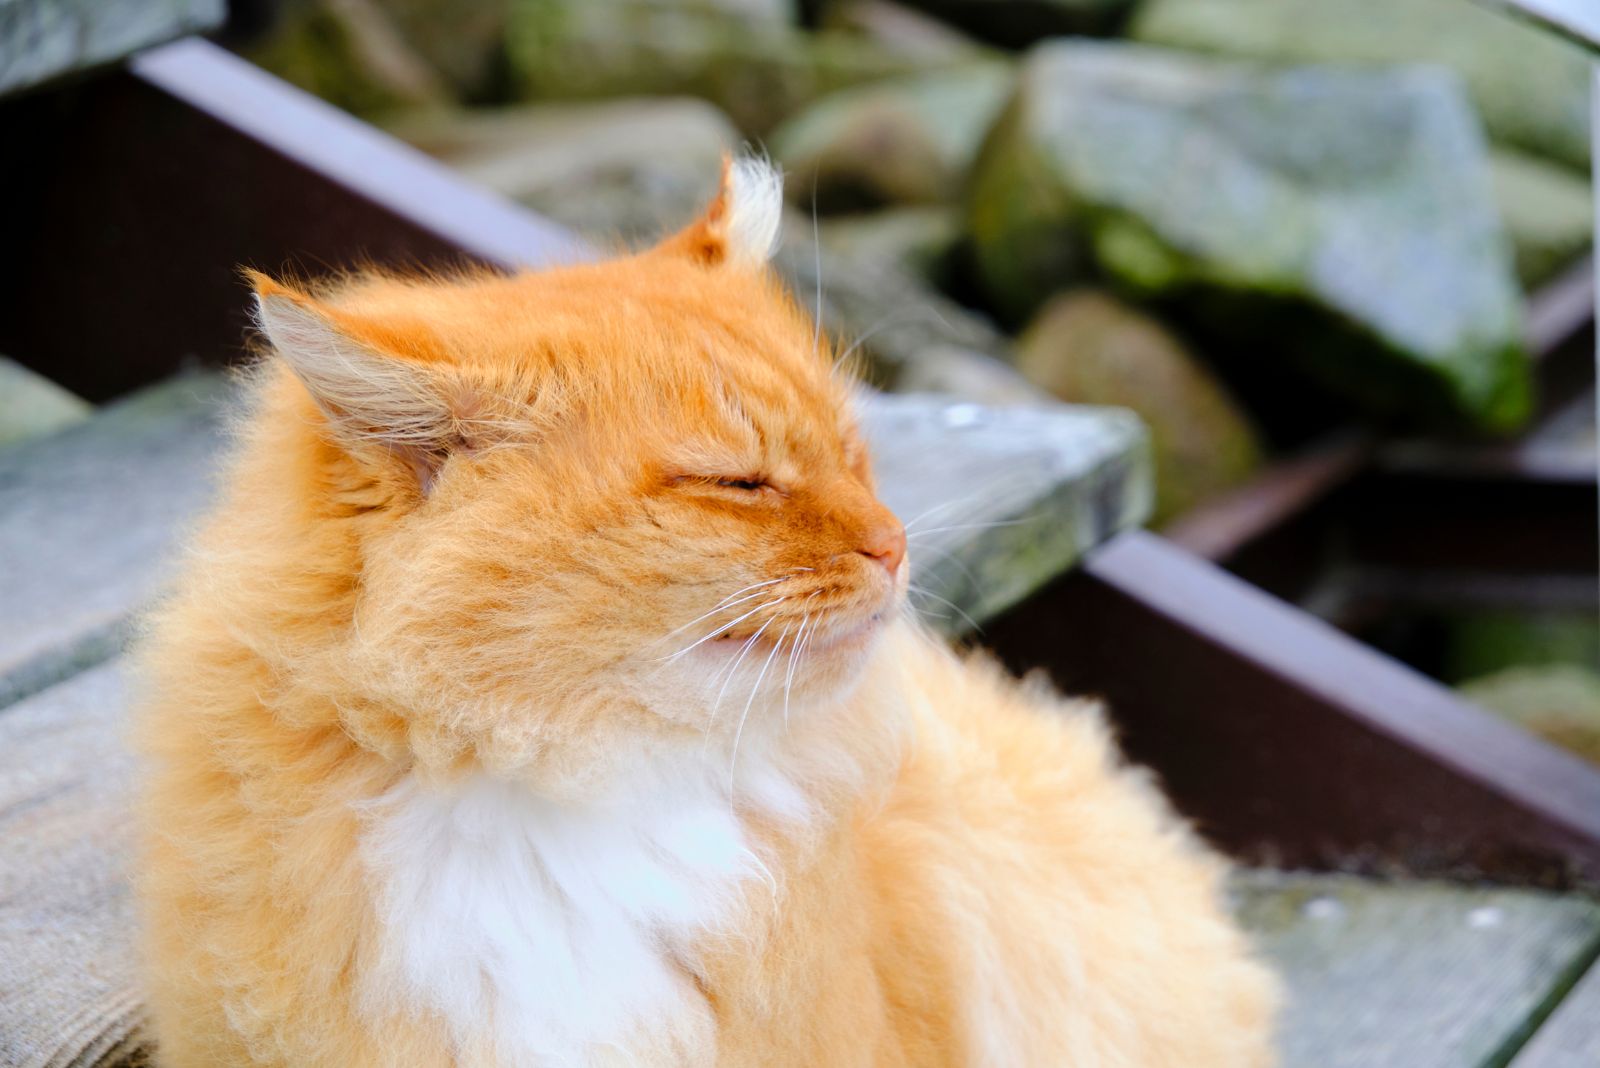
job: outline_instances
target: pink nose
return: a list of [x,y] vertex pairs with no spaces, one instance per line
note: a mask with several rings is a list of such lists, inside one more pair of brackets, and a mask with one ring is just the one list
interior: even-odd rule
[[882,517],[866,529],[859,552],[883,565],[891,576],[896,574],[906,554],[907,542],[903,526],[894,516],[885,511]]

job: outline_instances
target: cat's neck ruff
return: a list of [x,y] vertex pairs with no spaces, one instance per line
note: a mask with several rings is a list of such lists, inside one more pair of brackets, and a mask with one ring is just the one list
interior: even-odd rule
[[363,805],[362,855],[377,894],[380,950],[363,983],[363,1007],[373,1015],[430,1013],[443,1020],[464,1060],[510,1065],[588,1064],[598,1050],[649,1051],[652,1064],[670,1049],[680,1064],[701,1064],[714,1060],[715,1032],[710,1007],[696,984],[696,944],[739,925],[747,894],[778,894],[781,874],[751,832],[751,820],[801,833],[821,815],[806,776],[824,768],[836,797],[842,776],[859,776],[849,753],[819,751],[780,762],[781,733],[747,738],[736,765],[722,752],[695,745],[618,786],[612,794],[574,805],[543,798],[525,785],[481,773],[443,788],[410,775],[381,798]]

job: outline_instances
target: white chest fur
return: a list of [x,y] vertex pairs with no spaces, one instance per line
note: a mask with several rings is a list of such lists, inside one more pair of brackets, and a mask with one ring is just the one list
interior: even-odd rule
[[750,878],[763,872],[723,791],[710,779],[600,805],[573,807],[542,800],[516,785],[480,776],[443,793],[408,780],[368,807],[362,857],[377,886],[383,932],[378,959],[363,979],[364,1008],[378,1016],[426,1009],[444,1019],[458,1048],[509,1066],[582,1065],[609,1047],[624,1064],[646,1050],[651,1064],[666,1050],[680,1051],[683,1063],[707,1063],[714,1043],[708,1006],[683,965],[695,938],[725,920]]

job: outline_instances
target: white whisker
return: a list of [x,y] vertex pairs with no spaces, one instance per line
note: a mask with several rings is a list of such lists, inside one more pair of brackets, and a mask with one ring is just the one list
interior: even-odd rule
[[656,659],[668,661],[677,659],[704,642],[726,631],[746,619],[764,609],[780,603],[789,597],[781,596],[757,606],[745,614],[730,622],[719,625],[707,634],[690,645],[672,654]]
[[[764,595],[759,590],[727,603],[720,603],[707,612],[663,635],[652,644],[657,644],[720,612]],[[777,582],[785,581],[787,577],[756,585],[760,586],[769,586]]]
[[980,530],[1004,527],[1024,525],[1031,521],[1025,517],[1013,520],[960,524],[925,529],[907,534],[908,541],[915,537],[919,537],[939,533],[969,530]]
[[714,722],[722,700],[728,687],[736,676],[739,667],[747,654],[764,632],[768,628],[775,622],[777,617],[773,617],[767,621],[747,639],[729,671],[711,711],[710,720]]
[[738,751],[744,725],[759,689],[772,662],[783,645],[789,633],[787,625],[783,633],[775,644],[751,688],[750,695],[744,708],[736,731],[730,763],[729,780],[729,797],[733,797]]
[[931,598],[947,605],[958,613],[977,633],[982,633],[982,627],[967,612],[954,602],[947,599],[913,583],[908,586],[908,591],[913,594]]
[[784,721],[786,730],[789,723],[789,712],[791,691],[796,667],[796,657],[799,651],[801,642],[805,635],[810,619],[809,612],[804,617],[796,633],[794,643],[791,647],[788,669],[786,674],[784,692]]

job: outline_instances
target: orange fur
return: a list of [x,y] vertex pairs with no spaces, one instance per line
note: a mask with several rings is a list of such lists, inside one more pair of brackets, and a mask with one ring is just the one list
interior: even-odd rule
[[[1255,1067],[1268,1064],[1272,987],[1218,904],[1220,865],[1171,814],[1146,777],[1121,766],[1096,710],[1005,679],[982,660],[958,660],[902,619],[904,533],[876,498],[848,398],[813,325],[761,264],[730,254],[734,200],[728,188],[703,220],[651,251],[605,264],[447,280],[361,276],[314,295],[256,276],[263,323],[279,351],[255,373],[254,408],[242,431],[221,503],[199,537],[177,591],[156,615],[143,650],[144,694],[137,728],[149,761],[139,879],[159,1059],[172,1067],[261,1064],[318,1067],[524,1063]],[[520,1055],[510,1000],[495,1000],[495,957],[468,960],[454,990],[427,970],[392,983],[406,937],[448,972],[464,949],[394,923],[410,914],[386,890],[414,843],[404,822],[381,849],[384,815],[412,797],[511,796],[567,841],[567,814],[618,813],[632,821],[670,818],[650,800],[683,780],[704,781],[751,858],[736,861],[729,900],[694,920],[651,921],[616,953],[651,953],[652,987],[633,975],[603,976],[655,1015],[598,1015],[567,1060]],[[473,848],[466,808],[452,809],[433,858]],[[608,836],[608,814],[571,839],[577,857]],[[480,1027],[443,998],[490,1006]],[[592,903],[556,895],[579,921]],[[457,887],[463,903],[502,900]]]

